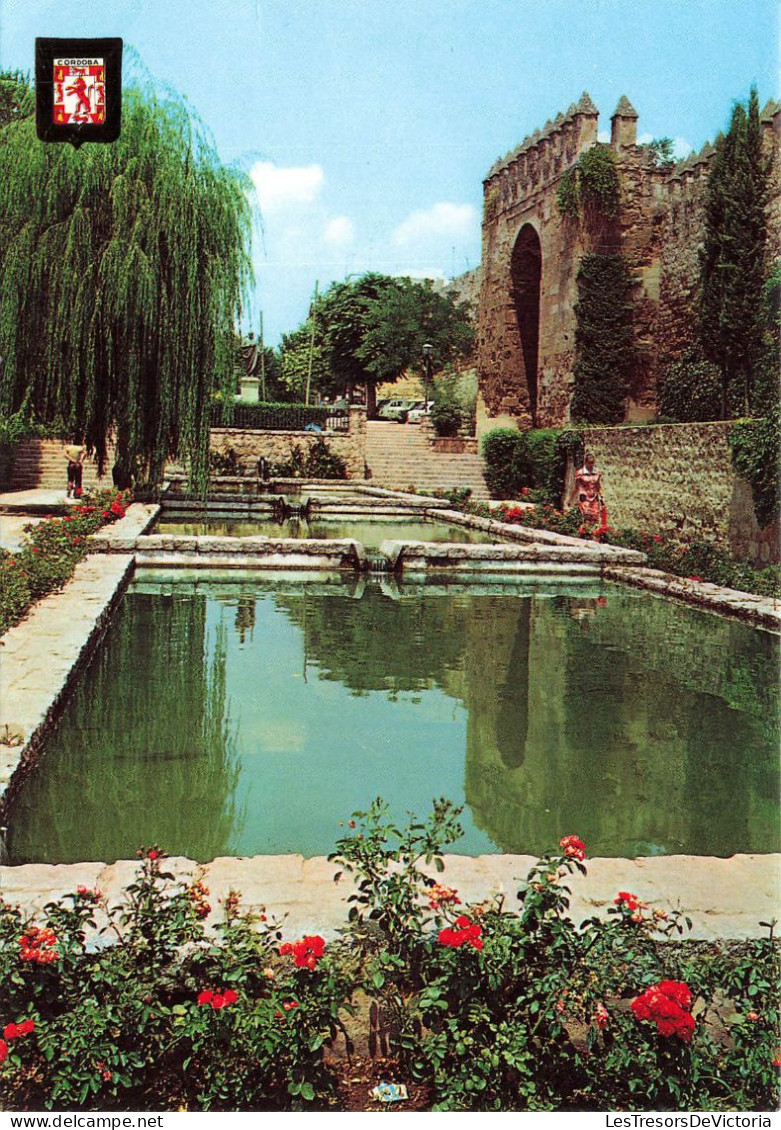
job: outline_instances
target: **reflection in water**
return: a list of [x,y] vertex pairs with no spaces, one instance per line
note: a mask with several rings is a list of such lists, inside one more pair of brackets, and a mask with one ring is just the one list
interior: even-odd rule
[[25,789],[10,819],[13,862],[130,856],[141,842],[158,842],[169,851],[207,860],[217,854],[327,853],[340,833],[340,822],[379,794],[388,799],[397,820],[428,811],[434,795],[467,804],[461,852],[543,852],[571,831],[585,838],[590,855],[719,854],[778,851],[778,640],[766,633],[620,587],[552,586],[405,586],[387,595],[371,582],[357,593],[345,585],[298,587],[255,580],[167,582],[167,594],[133,593],[53,737],[42,768]]

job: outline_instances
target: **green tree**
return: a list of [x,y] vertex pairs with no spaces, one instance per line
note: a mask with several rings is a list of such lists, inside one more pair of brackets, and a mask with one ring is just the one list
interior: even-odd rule
[[251,220],[246,178],[221,164],[215,149],[187,107],[171,98],[161,101],[152,91],[130,88],[124,93],[122,137],[112,145],[86,145],[79,149],[38,142],[32,115],[11,122],[0,132],[0,261],[4,266],[0,283],[0,413],[13,414],[29,392],[31,408],[42,421],[62,420],[72,436],[85,440],[104,467],[110,437],[115,436],[119,461],[138,466],[150,479],[158,479],[168,458],[188,459],[194,482],[206,483],[210,398],[216,381],[227,396],[234,392],[234,327],[251,274],[248,254]]
[[0,129],[14,121],[18,120],[33,112],[34,108],[33,96],[26,76],[18,71],[8,72],[0,70]]
[[393,382],[406,371],[414,369],[422,373],[424,342],[432,345],[433,371],[439,371],[446,363],[468,357],[473,347],[474,333],[467,304],[456,304],[452,298],[434,291],[430,283],[369,274],[354,283],[335,283],[323,297],[317,311],[318,324],[322,327],[324,356],[340,386],[347,389],[358,382],[367,386],[367,413],[374,415],[377,383]]
[[757,91],[753,87],[747,105],[735,104],[728,133],[717,140],[707,192],[704,248],[701,257],[701,295],[699,317],[699,329],[704,354],[721,370],[722,416],[726,418],[731,393],[740,392],[746,414],[753,409],[755,376],[762,356],[764,324],[760,300],[766,271],[765,256],[767,225],[768,164],[762,149]]
[[322,339],[318,335],[316,326],[314,342],[312,338],[311,323],[308,321],[291,333],[283,335],[280,347],[280,370],[279,377],[283,399],[304,404],[308,385],[311,393],[315,392],[321,395],[329,395],[334,391],[335,385],[333,376],[325,360]]

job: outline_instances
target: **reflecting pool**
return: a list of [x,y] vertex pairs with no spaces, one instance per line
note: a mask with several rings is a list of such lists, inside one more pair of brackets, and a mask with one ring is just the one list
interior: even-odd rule
[[482,531],[442,522],[399,518],[388,519],[362,518],[309,518],[290,518],[280,521],[270,518],[266,520],[240,520],[213,517],[197,520],[177,520],[163,517],[156,524],[154,533],[187,536],[241,537],[262,536],[271,538],[302,539],[310,538],[319,540],[351,538],[361,542],[367,549],[377,549],[384,540],[393,540],[462,543],[496,543],[503,539],[487,535]]
[[297,584],[278,578],[139,574],[8,818],[10,862],[127,859],[143,843],[204,861],[219,855],[327,854],[351,813],[382,795],[398,820],[429,812],[432,797],[445,796],[464,806],[465,835],[453,849],[463,854],[543,852],[572,831],[584,839],[591,857],[689,853],[711,855],[779,851],[778,638],[620,585],[525,579],[506,584],[467,586],[318,578]]

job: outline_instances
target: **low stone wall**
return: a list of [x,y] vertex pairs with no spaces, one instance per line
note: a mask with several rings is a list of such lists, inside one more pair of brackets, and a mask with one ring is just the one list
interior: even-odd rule
[[[688,538],[711,541],[737,559],[762,567],[779,562],[779,529],[777,523],[760,530],[755,518],[750,486],[733,470],[729,443],[730,421],[698,424],[677,424],[584,429],[587,449],[594,453],[596,464],[603,472],[604,494],[611,526],[642,528],[681,540]],[[569,467],[567,495],[571,487],[573,467]]]
[[234,428],[211,428],[210,451],[224,455],[229,450],[233,450],[240,464],[253,469],[261,455],[274,464],[289,461],[293,449],[297,446],[305,451],[321,438],[331,451],[345,461],[348,479],[365,479],[366,418],[365,409],[361,407],[351,407],[349,413],[349,428],[347,432],[328,431],[324,432],[255,430],[246,430]]

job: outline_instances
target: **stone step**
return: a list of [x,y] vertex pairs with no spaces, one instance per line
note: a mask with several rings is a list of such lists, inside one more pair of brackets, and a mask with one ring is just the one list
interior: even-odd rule
[[[12,491],[36,489],[66,489],[66,463],[63,453],[63,441],[29,438],[22,441],[15,458],[10,485]],[[112,483],[110,471],[101,479],[98,475],[96,463],[88,458],[84,465],[82,482],[84,487],[109,487]],[[114,462],[110,451],[109,452],[108,466]]]

